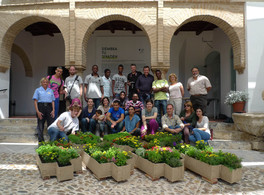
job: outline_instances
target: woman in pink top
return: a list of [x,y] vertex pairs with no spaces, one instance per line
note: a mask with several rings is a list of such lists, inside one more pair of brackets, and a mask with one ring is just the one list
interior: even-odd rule
[[176,74],[173,73],[169,75],[169,82],[171,83],[169,87],[169,99],[168,103],[172,104],[174,107],[174,114],[179,115],[181,111],[182,103],[182,98],[184,95],[184,89],[182,83],[178,81]]

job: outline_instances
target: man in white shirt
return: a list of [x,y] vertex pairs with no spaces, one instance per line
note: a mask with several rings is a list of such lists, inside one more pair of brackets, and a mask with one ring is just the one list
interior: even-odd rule
[[92,74],[90,74],[85,77],[84,86],[84,98],[87,103],[89,98],[93,99],[94,105],[95,103],[95,108],[97,109],[101,101],[101,100],[104,96],[103,82],[102,77],[98,75],[98,67],[97,65],[93,65],[92,68]]
[[75,134],[75,132],[79,130],[79,121],[77,117],[78,113],[81,108],[79,105],[73,105],[71,106],[70,107],[68,112],[66,112],[62,113],[48,128],[48,133],[50,137],[50,141],[54,141],[60,139],[65,139],[65,141],[69,141],[67,134]]
[[72,102],[70,101],[76,98],[77,98],[81,100],[83,89],[83,81],[81,77],[77,75],[76,76],[76,71],[75,66],[70,66],[69,71],[70,76],[67,77],[65,81],[65,86],[64,84],[65,89],[66,107],[67,107],[67,109]]
[[118,67],[118,74],[115,74],[112,79],[112,87],[113,95],[115,98],[119,98],[120,97],[120,93],[123,91],[125,91],[125,94],[127,94],[127,78],[124,74],[123,76],[123,70],[124,68],[122,64],[121,63]]
[[108,97],[110,100],[111,101],[113,96],[112,91],[112,79],[110,77],[111,73],[110,69],[105,69],[104,71],[105,75],[102,77],[103,83],[104,93],[104,97]]
[[200,75],[199,76],[199,71],[198,67],[193,67],[191,71],[193,76],[189,78],[187,84],[187,88],[191,96],[190,97],[194,110],[195,110],[199,107],[200,107],[204,110],[204,114],[206,113],[207,101],[207,95],[211,88],[212,88],[211,84],[209,80],[206,76]]

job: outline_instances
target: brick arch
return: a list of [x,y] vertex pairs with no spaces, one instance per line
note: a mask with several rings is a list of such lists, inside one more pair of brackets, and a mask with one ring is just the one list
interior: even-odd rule
[[[197,21],[204,21],[209,22],[216,25],[217,26],[226,34],[229,39],[231,43],[234,55],[234,69],[238,71],[239,74],[243,73],[243,72],[245,68],[245,52],[244,43],[241,37],[241,32],[239,37],[236,27],[232,26],[229,22],[218,17],[209,15],[198,15],[189,18],[184,21],[178,26],[177,27],[173,33],[171,31],[170,34],[171,40],[175,31],[184,25],[190,22]],[[169,46],[171,42],[172,41],[170,41]]]
[[37,16],[29,16],[21,19],[20,19],[12,24],[10,26],[4,35],[0,48],[0,56],[1,54],[0,61],[0,71],[4,72],[5,71],[10,68],[11,62],[11,53],[13,44],[16,37],[20,32],[28,26],[34,23],[39,22],[46,22],[55,24],[60,30],[64,39],[64,45],[66,40],[63,33],[59,27],[59,25],[49,19],[43,17]]
[[141,29],[146,35],[148,38],[150,44],[151,62],[155,61],[151,58],[153,57],[152,51],[152,47],[154,38],[151,37],[154,35],[149,35],[148,31],[138,22],[134,19],[130,17],[122,15],[116,14],[112,15],[108,15],[101,18],[92,23],[87,30],[84,36],[82,43],[82,63],[85,67],[86,65],[87,53],[88,41],[89,39],[92,34],[95,30],[96,28],[105,23],[115,20],[119,20],[131,23],[135,25]]

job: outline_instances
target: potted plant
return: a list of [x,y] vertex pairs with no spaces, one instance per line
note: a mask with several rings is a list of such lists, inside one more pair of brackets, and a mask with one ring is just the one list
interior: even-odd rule
[[60,149],[56,146],[46,145],[41,145],[40,147],[36,149],[37,154],[36,158],[38,167],[39,167],[40,172],[43,179],[48,179],[52,176],[56,176],[56,167],[57,163],[56,161]]
[[165,178],[166,178],[171,182],[179,181],[184,179],[184,168],[183,163],[184,165],[184,160],[180,160],[180,159],[176,157],[172,157],[166,161],[164,169],[165,173],[164,172]]
[[73,179],[73,176],[74,168],[70,161],[71,157],[71,154],[67,151],[69,150],[65,149],[62,148],[59,153],[57,160],[56,174],[58,182],[59,181],[63,181]]
[[233,112],[244,112],[244,110],[245,102],[249,99],[248,94],[246,91],[231,91],[226,95],[225,102],[223,103],[230,105],[234,106],[233,107]]
[[242,165],[241,163],[242,159],[237,157],[235,154],[227,153],[222,153],[222,151],[219,151],[220,155],[224,156],[223,157],[220,175],[221,179],[222,179],[232,184],[233,183],[240,181],[242,177]]
[[120,137],[116,138],[113,140],[114,146],[126,151],[134,151],[136,147],[137,148],[141,147],[141,143],[139,142],[139,138],[135,136],[127,136],[123,137]]
[[120,150],[116,153],[115,157],[112,157],[112,161],[113,161],[111,169],[112,173],[112,177],[118,182],[123,181],[127,181],[125,180],[129,179],[130,175],[131,164],[127,164],[127,160],[131,157],[129,157],[127,152],[125,151],[120,151]]

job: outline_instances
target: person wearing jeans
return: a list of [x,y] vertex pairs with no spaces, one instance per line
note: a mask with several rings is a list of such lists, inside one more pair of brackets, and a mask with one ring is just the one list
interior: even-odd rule
[[198,118],[196,125],[196,129],[195,127],[192,131],[192,133],[189,137],[189,139],[190,141],[195,143],[195,142],[200,140],[204,140],[205,143],[207,143],[211,136],[209,126],[209,120],[207,116],[203,116],[203,112],[202,108],[197,108],[196,110],[196,114]]
[[116,99],[113,103],[113,107],[109,109],[109,110],[106,117],[107,121],[107,124],[111,130],[110,134],[111,133],[117,133],[121,131],[122,131],[124,124],[124,111],[121,107],[120,109],[120,102],[117,100]]
[[152,85],[152,87],[154,94],[154,104],[155,106],[158,110],[157,123],[158,121],[159,126],[161,126],[161,108],[163,112],[163,115],[166,114],[167,99],[167,95],[169,84],[168,86],[168,81],[164,79],[161,78],[162,74],[160,70],[156,70],[156,72],[157,80],[154,81]]
[[82,132],[92,131],[95,130],[96,122],[92,118],[94,115],[96,111],[95,106],[94,108],[94,103],[92,98],[88,98],[87,106],[83,109],[82,113],[81,122],[81,126]]
[[68,142],[69,140],[67,134],[75,134],[75,132],[79,130],[79,121],[77,117],[78,114],[80,109],[81,109],[80,106],[76,105],[71,105],[69,108],[69,112],[65,112],[60,115],[48,128],[48,133],[50,137],[50,141],[54,141],[60,139],[66,140]]

